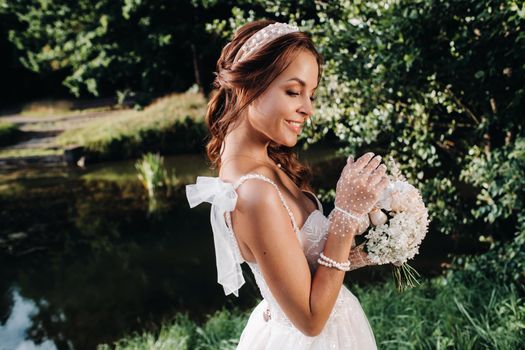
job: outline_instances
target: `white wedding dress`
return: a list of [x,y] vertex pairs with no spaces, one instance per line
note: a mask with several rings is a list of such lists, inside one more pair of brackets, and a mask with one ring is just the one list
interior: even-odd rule
[[[254,275],[263,299],[252,312],[239,340],[237,350],[301,350],[356,349],[360,350],[377,349],[373,332],[358,299],[343,285],[325,327],[319,335],[314,337],[307,336],[297,329],[286,316],[273,296],[257,263],[246,262]],[[324,216],[321,202],[312,194],[317,202],[318,208],[309,215],[302,228],[298,228],[294,217],[277,185],[271,179],[259,174],[251,173],[241,177],[234,185],[215,177],[197,177],[197,183],[186,187],[186,192],[191,208],[205,201],[212,203],[211,218],[217,260],[218,280],[223,286],[226,294],[233,293],[238,296],[238,290],[244,282],[240,265],[243,261],[234,233],[232,229],[230,212],[234,210],[237,197],[236,189],[245,181],[249,179],[261,180],[271,183],[278,193],[284,208],[288,213],[312,272],[316,271],[318,254],[323,250],[330,221]]]

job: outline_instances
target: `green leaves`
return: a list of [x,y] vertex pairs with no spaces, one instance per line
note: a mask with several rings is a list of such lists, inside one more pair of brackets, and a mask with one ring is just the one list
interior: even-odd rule
[[[341,11],[328,20],[312,25],[312,32],[329,34],[330,40],[314,37],[326,60],[326,69],[313,122],[316,128],[305,133],[311,143],[331,129],[345,143],[347,152],[373,150],[399,158],[409,178],[422,188],[437,229],[446,233],[464,234],[473,231],[471,226],[480,220],[496,225],[511,225],[524,204],[516,198],[521,195],[519,177],[525,171],[525,163],[507,161],[506,157],[521,155],[520,141],[523,136],[525,100],[522,88],[525,84],[525,67],[519,57],[525,57],[525,45],[515,28],[523,28],[525,21],[516,15],[517,7],[506,1],[471,1],[456,3],[422,0],[415,4],[410,1],[383,1],[365,4],[344,2],[338,7]],[[497,158],[488,165],[478,150],[475,156],[467,156],[478,147]],[[339,5],[327,4],[322,10],[328,13]],[[515,141],[515,148],[501,148]]]
[[[141,104],[151,98],[177,89],[184,90],[195,80],[194,72],[203,56],[214,50],[214,45],[210,45],[209,37],[203,38],[204,24],[195,21],[197,14],[194,6],[184,1],[127,0],[122,2],[105,0],[87,1],[48,0],[36,2],[28,0],[7,0],[1,11],[14,20],[9,32],[9,39],[17,48],[20,61],[27,69],[45,75],[57,75],[66,77],[63,82],[74,95],[107,95],[126,90]],[[199,49],[194,56],[189,46],[193,43]]]

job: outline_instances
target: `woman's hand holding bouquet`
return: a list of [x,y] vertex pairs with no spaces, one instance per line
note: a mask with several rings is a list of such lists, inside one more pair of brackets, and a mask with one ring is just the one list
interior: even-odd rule
[[364,207],[372,225],[368,230],[368,225],[362,225],[358,232],[365,233],[366,242],[353,248],[350,254],[351,269],[356,269],[365,266],[386,264],[390,263],[394,265],[394,277],[397,289],[401,291],[418,283],[417,279],[418,273],[406,261],[412,259],[419,251],[419,247],[428,230],[428,212],[418,190],[406,181],[400,172],[397,163],[391,158],[390,165],[390,174],[388,184],[382,190],[378,199],[373,205]]

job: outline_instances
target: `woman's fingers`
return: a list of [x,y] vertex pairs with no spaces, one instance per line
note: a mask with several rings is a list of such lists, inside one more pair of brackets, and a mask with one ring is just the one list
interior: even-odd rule
[[381,164],[375,171],[382,172],[383,174],[386,173],[387,167],[385,164]]
[[367,164],[363,170],[363,173],[367,173],[369,174],[373,172],[379,165],[381,162],[381,158],[383,158],[379,155],[377,155]]
[[361,170],[367,165],[374,155],[374,153],[373,152],[369,152],[359,158],[354,164],[354,169],[357,170]]
[[374,170],[369,178],[369,184],[374,186],[378,184],[383,177],[385,176],[386,172],[386,166],[383,164],[382,164],[375,170]]
[[378,186],[382,192],[388,185],[389,183],[389,178],[386,176],[379,182]]

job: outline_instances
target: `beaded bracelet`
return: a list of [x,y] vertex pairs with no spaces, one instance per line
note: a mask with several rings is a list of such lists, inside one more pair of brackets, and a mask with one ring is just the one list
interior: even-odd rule
[[332,268],[335,268],[342,271],[350,271],[350,261],[348,260],[344,262],[338,262],[334,260],[327,257],[321,252],[317,262],[321,265]]
[[341,212],[348,217],[352,218],[361,222],[364,220],[366,220],[365,217],[368,214],[360,214],[360,216],[355,215],[353,214],[349,211],[343,209],[337,206],[335,206],[334,209],[339,211]]
[[[356,224],[357,224],[356,230],[360,230],[360,228],[368,225],[367,214],[364,214],[360,217],[355,216],[355,215],[336,206],[327,217],[332,225],[331,228],[331,233],[337,236],[345,237],[349,233],[349,228]],[[333,216],[337,213],[341,214],[339,219],[337,219]]]

